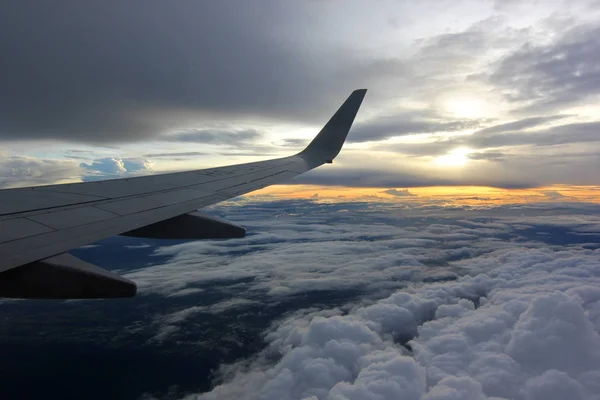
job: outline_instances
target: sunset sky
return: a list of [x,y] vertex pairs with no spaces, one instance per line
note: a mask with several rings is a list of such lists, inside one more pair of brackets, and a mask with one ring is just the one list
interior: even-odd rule
[[287,2],[261,0],[216,2],[167,2],[67,1],[11,4],[0,15],[1,74],[7,79],[0,95],[0,187],[11,187],[121,177],[242,163],[293,154],[304,147],[353,89],[365,87],[369,90],[344,149],[335,162],[297,178],[291,185],[268,188],[253,195],[313,198],[327,201],[378,198],[402,202],[429,201],[473,204],[548,201],[598,201],[600,128],[600,3],[596,1],[320,1],[314,0]]

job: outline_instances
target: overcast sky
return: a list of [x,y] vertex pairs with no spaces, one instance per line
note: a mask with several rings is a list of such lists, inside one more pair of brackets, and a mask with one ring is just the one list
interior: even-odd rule
[[231,0],[219,2],[187,1],[101,1],[9,2],[0,15],[0,73],[3,79],[0,102],[0,185],[4,187],[93,179],[231,164],[291,154],[301,149],[353,89],[367,87],[369,91],[345,147],[335,164],[302,176],[297,182],[313,184],[400,188],[439,185],[479,185],[506,188],[524,188],[554,185],[598,185],[600,108],[600,4],[596,1],[371,1],[311,0],[288,2]]

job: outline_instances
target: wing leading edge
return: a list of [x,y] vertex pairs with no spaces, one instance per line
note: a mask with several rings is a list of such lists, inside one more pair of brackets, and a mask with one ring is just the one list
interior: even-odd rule
[[124,235],[137,237],[198,239],[244,237],[245,231],[242,227],[196,212],[197,209],[277,183],[282,183],[300,174],[331,161],[339,154],[367,90],[362,88],[352,93],[307,147],[299,153],[290,157],[218,168],[114,180],[0,190],[0,297],[57,299],[130,297],[136,295],[136,284],[125,278],[78,259],[66,252],[72,249],[115,235]]

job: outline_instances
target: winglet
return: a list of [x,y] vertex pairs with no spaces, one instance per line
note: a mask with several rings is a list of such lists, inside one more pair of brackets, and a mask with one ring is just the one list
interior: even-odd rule
[[350,129],[367,90],[368,89],[358,89],[351,94],[307,147],[301,152],[298,155],[304,158],[308,161],[321,163],[330,163],[339,153]]

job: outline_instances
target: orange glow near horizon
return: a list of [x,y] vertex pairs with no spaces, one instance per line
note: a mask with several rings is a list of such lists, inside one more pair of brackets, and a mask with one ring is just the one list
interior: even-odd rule
[[[274,185],[249,194],[252,197],[275,197],[283,199],[312,199],[331,202],[342,201],[359,201],[410,202],[426,203],[432,201],[449,205],[469,205],[473,206],[482,205],[547,202],[587,202],[600,203],[600,186],[582,186],[558,185],[529,189],[507,189],[488,187],[472,186],[442,187],[438,186],[432,187],[400,188],[391,189],[387,188],[356,188],[310,185]],[[391,191],[396,194],[385,193]]]

